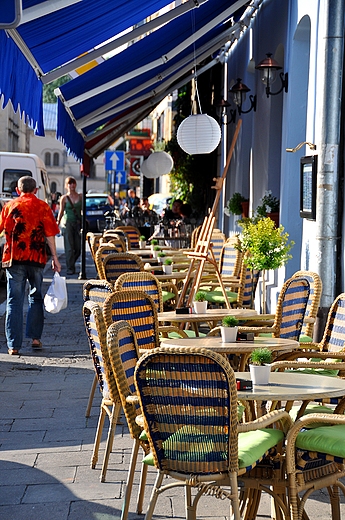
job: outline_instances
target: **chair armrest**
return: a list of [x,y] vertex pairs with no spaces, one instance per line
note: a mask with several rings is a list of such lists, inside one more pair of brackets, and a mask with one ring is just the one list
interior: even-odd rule
[[[239,423],[237,429],[238,429],[238,433],[258,430],[266,427],[279,421],[282,423],[284,433],[286,433],[291,427],[293,423],[291,418],[289,414],[284,410],[275,410],[268,413],[253,421],[245,423]],[[345,415],[344,420],[345,422]]]
[[293,361],[288,360],[284,361],[276,361],[271,364],[271,371],[289,368],[293,369],[304,368],[326,369],[341,370],[345,370],[345,362],[338,362],[334,363],[334,362],[321,361],[317,362],[309,361]]

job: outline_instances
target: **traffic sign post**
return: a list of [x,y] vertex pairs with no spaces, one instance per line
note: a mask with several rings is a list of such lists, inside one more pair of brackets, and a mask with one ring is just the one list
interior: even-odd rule
[[123,151],[107,150],[105,152],[105,168],[106,170],[123,171],[125,170],[125,152]]

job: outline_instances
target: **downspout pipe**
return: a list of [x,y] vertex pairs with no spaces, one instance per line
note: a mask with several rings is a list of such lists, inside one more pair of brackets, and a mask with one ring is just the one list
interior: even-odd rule
[[336,270],[337,248],[340,244],[340,239],[337,232],[338,228],[338,199],[340,159],[339,154],[341,119],[344,42],[344,0],[326,0],[326,13],[328,17],[325,47],[325,60],[324,79],[321,142],[318,164],[317,187],[316,229],[317,255],[317,270],[323,282],[323,289],[321,298],[319,315],[317,320],[315,335],[317,340],[321,339],[329,309],[336,295]]

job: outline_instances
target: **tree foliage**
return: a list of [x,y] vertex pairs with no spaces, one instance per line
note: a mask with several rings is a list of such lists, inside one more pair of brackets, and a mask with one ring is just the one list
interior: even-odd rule
[[69,75],[66,75],[48,84],[43,86],[43,102],[46,103],[55,103],[57,102],[57,98],[55,94],[54,93],[54,89],[55,89],[66,83],[71,79]]

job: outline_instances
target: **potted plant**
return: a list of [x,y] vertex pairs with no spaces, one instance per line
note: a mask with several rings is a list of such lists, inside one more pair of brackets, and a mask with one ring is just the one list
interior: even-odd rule
[[249,367],[252,381],[254,385],[262,384],[263,385],[268,384],[269,380],[270,370],[270,364],[272,361],[272,354],[270,350],[266,348],[257,348],[251,354]]
[[140,249],[144,249],[146,245],[146,237],[143,235],[142,234],[139,238],[139,247]]
[[166,258],[163,263],[162,269],[165,274],[172,274],[173,264],[173,260],[170,258]]
[[252,269],[262,271],[262,313],[266,313],[265,271],[279,268],[286,264],[288,260],[292,258],[289,252],[294,244],[293,241],[288,242],[289,233],[284,233],[284,226],[276,227],[274,222],[269,218],[263,218],[245,219],[237,222],[242,228],[241,245],[242,251],[248,252],[243,261]]
[[[243,214],[243,216],[248,216],[248,209],[249,201],[238,192],[235,192],[229,200],[228,200],[226,208],[227,209],[229,213],[231,213],[235,215],[239,215]],[[248,203],[247,208],[243,207],[244,203]]]
[[154,245],[156,246],[153,246],[153,256],[156,260],[158,258],[158,254],[161,250],[161,249],[158,245]]
[[159,262],[163,264],[164,260],[164,259],[166,255],[163,251],[159,251],[157,255],[157,258]]
[[280,203],[279,199],[272,195],[271,189],[264,193],[266,194],[260,199],[261,204],[256,208],[256,212],[257,216],[262,217],[268,217],[272,219],[275,223],[278,228],[279,224],[279,215]]
[[153,254],[154,248],[154,247],[158,245],[158,240],[156,239],[152,239],[150,243],[151,246],[151,250]]
[[193,304],[194,312],[197,313],[206,313],[207,309],[207,296],[206,292],[202,291],[199,291],[195,294]]
[[222,321],[222,325],[220,326],[222,341],[224,343],[230,343],[235,342],[237,338],[238,328],[238,320],[233,316],[225,316]]

